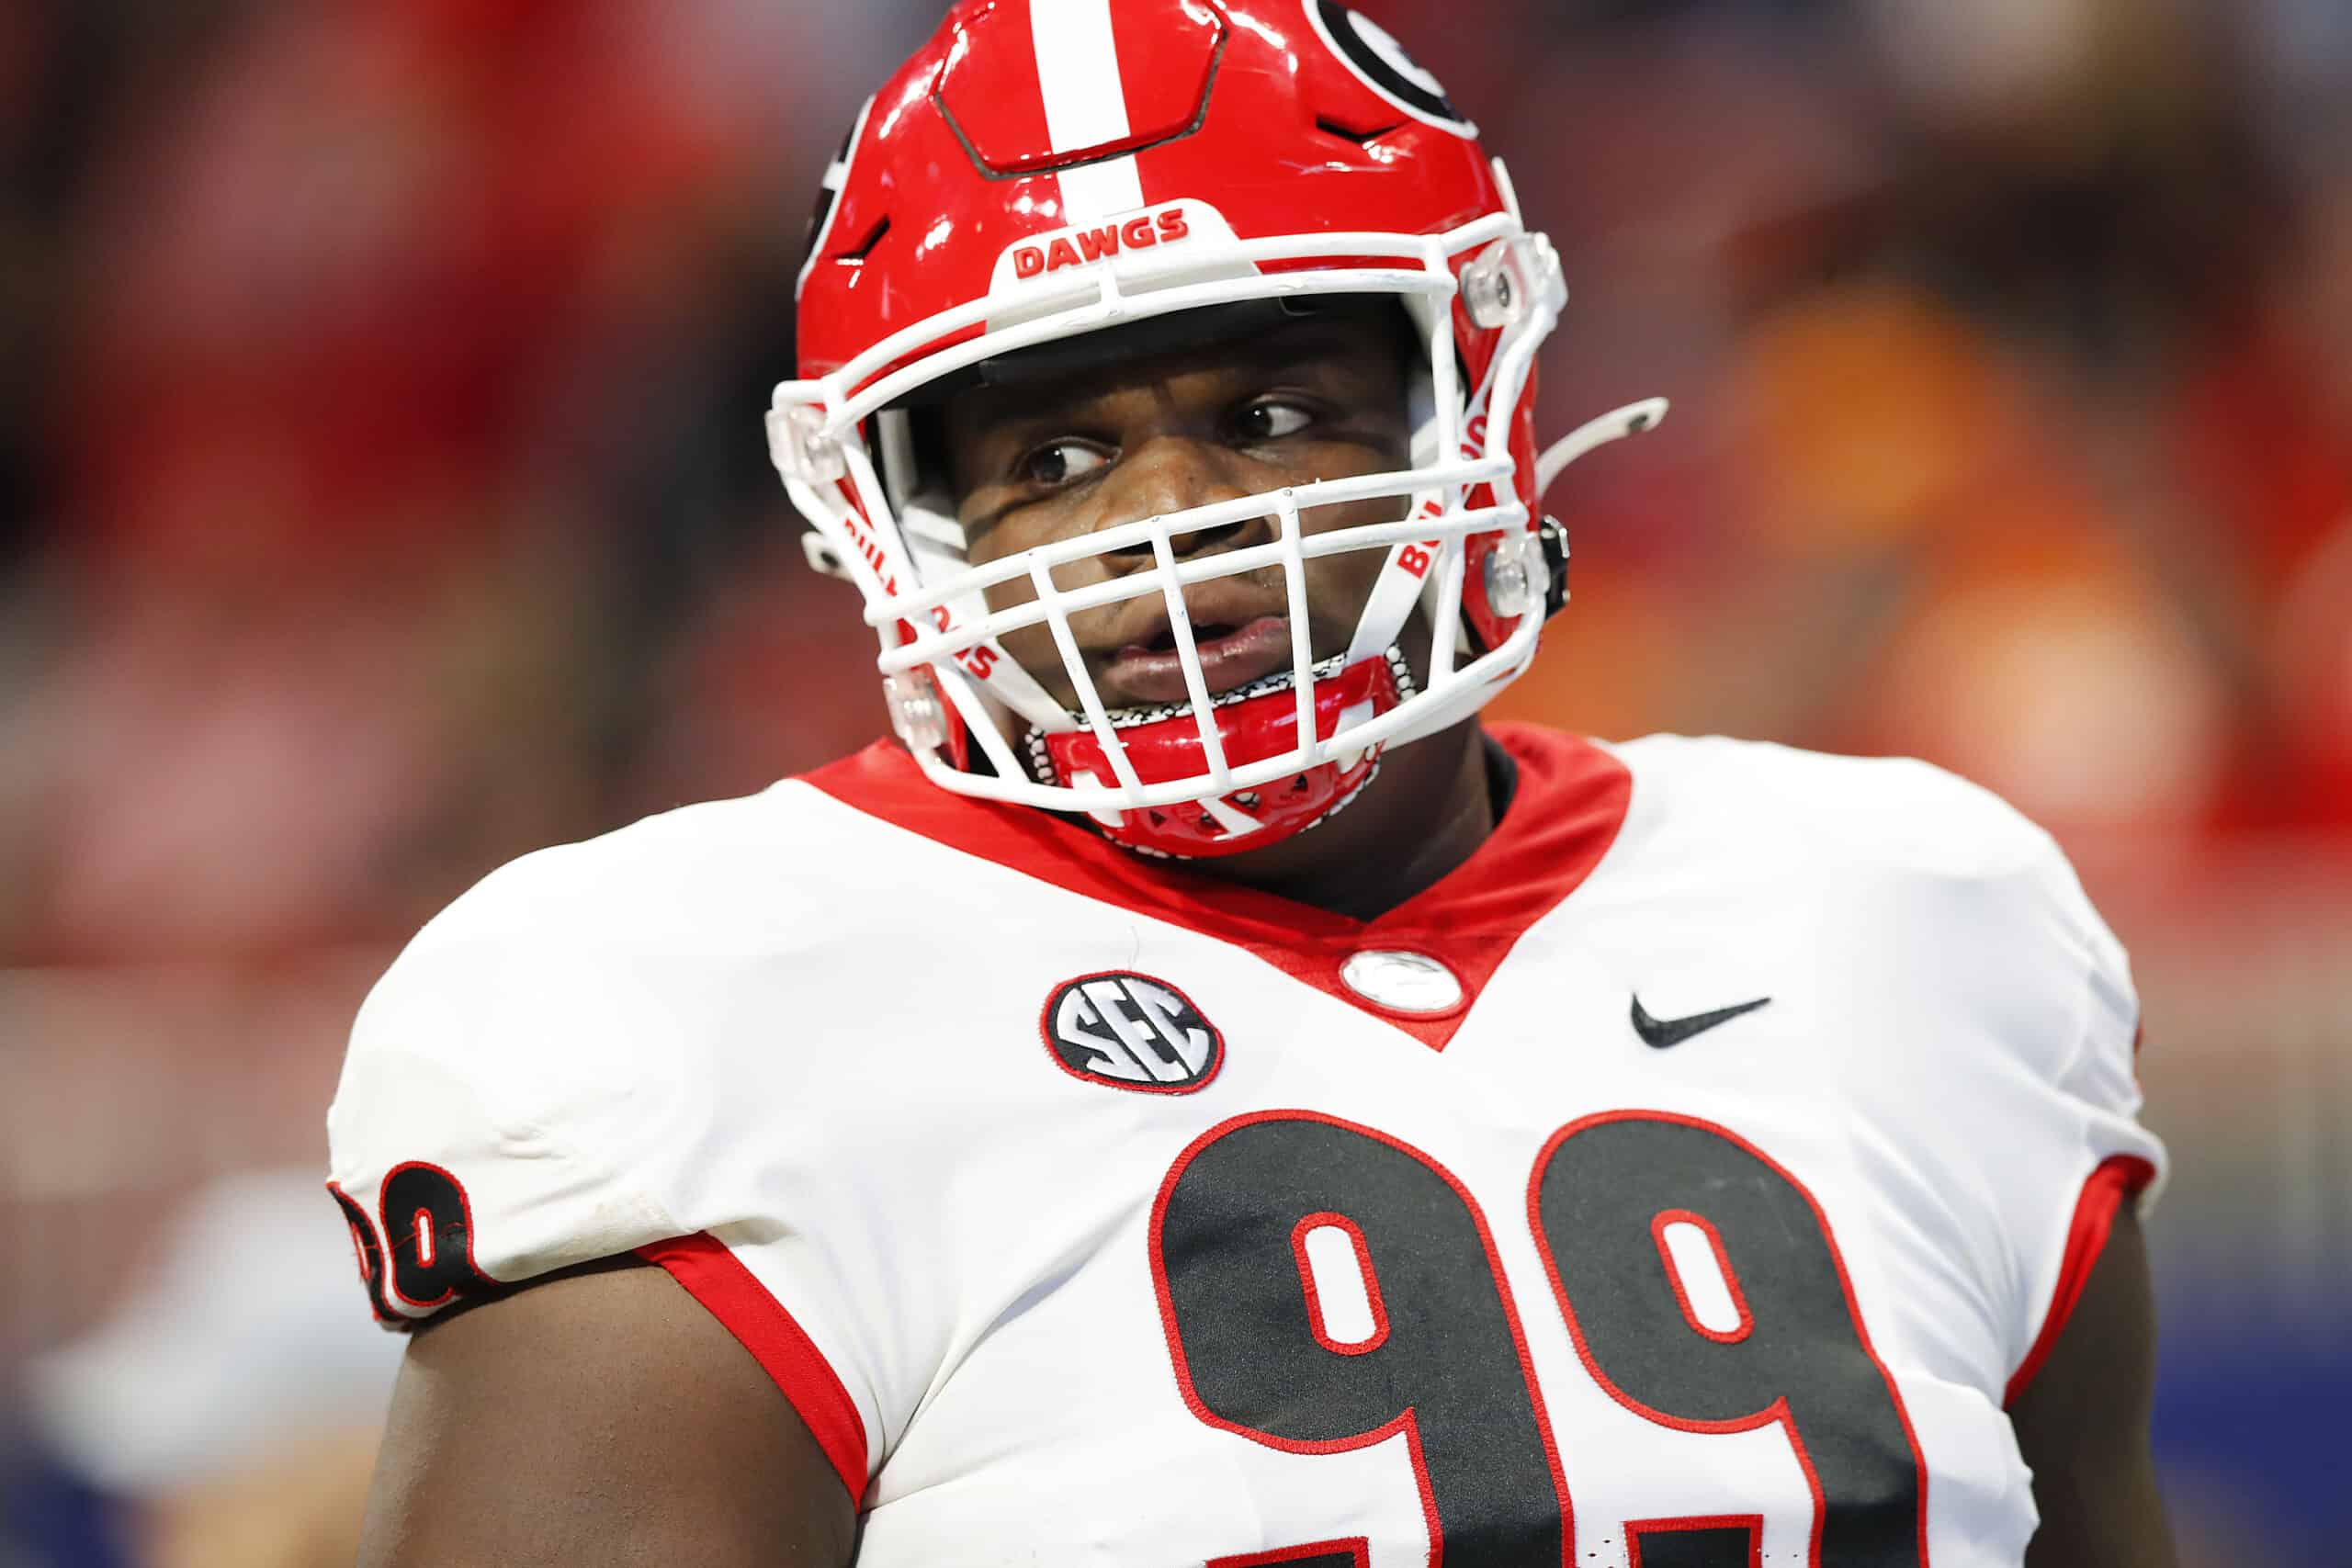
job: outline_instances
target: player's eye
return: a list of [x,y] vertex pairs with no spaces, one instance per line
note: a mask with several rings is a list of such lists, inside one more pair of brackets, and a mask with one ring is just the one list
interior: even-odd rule
[[1315,412],[1296,400],[1269,396],[1243,407],[1234,420],[1235,434],[1242,441],[1252,444],[1280,439],[1301,432],[1315,423]]
[[1108,463],[1110,456],[1091,443],[1065,439],[1050,442],[1031,450],[1020,461],[1016,468],[1020,479],[1042,489],[1057,489],[1099,469]]

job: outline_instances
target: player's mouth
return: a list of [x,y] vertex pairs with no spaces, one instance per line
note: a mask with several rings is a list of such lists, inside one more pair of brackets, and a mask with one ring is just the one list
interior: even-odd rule
[[[1195,622],[1193,632],[1207,694],[1214,695],[1248,684],[1291,664],[1293,657],[1291,626],[1287,615],[1260,615],[1238,624]],[[1129,643],[1116,651],[1102,671],[1102,682],[1114,704],[1151,703],[1185,704],[1190,696],[1172,628],[1164,627],[1148,643]]]

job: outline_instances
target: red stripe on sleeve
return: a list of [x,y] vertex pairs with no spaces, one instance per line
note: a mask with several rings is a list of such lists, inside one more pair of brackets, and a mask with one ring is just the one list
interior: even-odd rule
[[2116,1213],[2123,1201],[2143,1190],[2156,1175],[2153,1164],[2138,1156],[2120,1154],[2102,1162],[2086,1181],[2074,1212],[2052,1299],[2035,1342],[2009,1381],[2004,1394],[2004,1409],[2013,1406],[2050,1357],[2109,1238]]
[[791,1314],[725,1246],[704,1232],[639,1247],[636,1255],[664,1269],[751,1352],[797,1410],[840,1477],[854,1506],[862,1500],[867,1481],[867,1443],[862,1418],[838,1375]]

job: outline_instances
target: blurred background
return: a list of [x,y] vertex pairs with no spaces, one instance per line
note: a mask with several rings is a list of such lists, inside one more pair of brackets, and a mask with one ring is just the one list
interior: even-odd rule
[[[395,1344],[371,1328],[337,1214],[317,1189],[342,1035],[366,987],[421,920],[498,862],[691,799],[747,792],[865,742],[885,726],[853,592],[808,572],[759,433],[768,387],[792,367],[791,284],[818,176],[862,97],[936,22],[939,0],[15,0],[0,7],[0,1566],[343,1563]],[[1530,219],[1559,241],[1577,298],[1544,365],[1547,434],[1636,394],[1676,400],[1666,432],[1584,464],[1552,494],[1575,539],[1574,605],[1505,710],[1609,737],[1703,730],[1931,759],[1996,788],[2057,831],[2135,957],[2146,1003],[2149,1114],[2178,1162],[2153,1233],[2165,1325],[2157,1435],[2189,1564],[2346,1563],[2343,1409],[2352,1391],[2352,6],[2319,0],[1366,0],[1510,157]]]

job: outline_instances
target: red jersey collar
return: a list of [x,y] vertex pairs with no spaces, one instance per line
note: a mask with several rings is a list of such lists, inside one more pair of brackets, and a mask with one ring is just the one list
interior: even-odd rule
[[[848,807],[922,837],[1075,893],[1243,947],[1295,978],[1388,1022],[1437,1050],[1450,1043],[1490,977],[1527,930],[1574,892],[1613,844],[1630,805],[1633,780],[1624,763],[1587,740],[1532,726],[1503,723],[1488,730],[1518,765],[1517,787],[1508,810],[1493,834],[1454,871],[1407,902],[1367,921],[1139,858],[1048,812],[958,795],[931,784],[899,746],[884,740],[805,776],[804,781]],[[1352,954],[1368,951],[1405,951],[1441,960],[1462,984],[1462,1003],[1444,1014],[1417,1017],[1385,1010],[1346,986],[1340,969]]]

